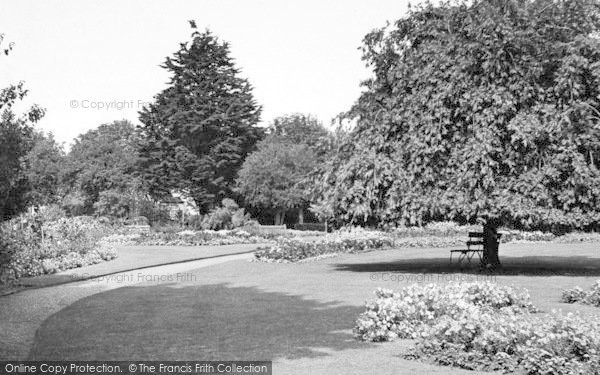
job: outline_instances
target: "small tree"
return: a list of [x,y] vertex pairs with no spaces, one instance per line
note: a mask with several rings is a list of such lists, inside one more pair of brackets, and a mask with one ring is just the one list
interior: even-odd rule
[[258,150],[251,154],[252,159],[247,159],[238,176],[238,192],[242,194],[250,205],[263,210],[274,210],[276,224],[282,224],[287,211],[297,210],[299,223],[303,223],[304,217],[304,211],[312,200],[313,196],[311,176],[326,159],[329,144],[331,140],[331,135],[323,125],[314,116],[297,113],[276,117],[267,130],[267,138],[259,144]]
[[279,225],[283,223],[287,211],[294,209],[303,209],[307,203],[307,198],[305,182],[308,175],[314,167],[317,159],[313,150],[308,145],[287,143],[268,138],[258,144],[258,149],[247,157],[239,173],[237,191],[244,196],[245,201],[252,206],[275,210],[275,224]]

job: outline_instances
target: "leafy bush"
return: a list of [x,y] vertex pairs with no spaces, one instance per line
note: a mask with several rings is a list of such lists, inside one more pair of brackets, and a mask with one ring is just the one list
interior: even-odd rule
[[367,304],[367,311],[358,317],[355,333],[361,340],[376,341],[392,340],[398,337],[417,339],[417,346],[404,357],[433,359],[436,363],[474,370],[512,372],[520,369],[530,374],[591,374],[600,371],[600,322],[568,314],[537,315],[527,293],[489,283],[466,283],[441,286],[433,285],[414,285],[397,292],[380,289],[376,291],[377,299]]
[[[27,261],[21,261],[22,258],[28,259],[31,254],[35,254],[39,248],[40,238],[38,233],[34,232],[30,226],[22,226],[19,217],[10,221],[6,222],[0,224],[0,284],[10,284],[16,281],[25,271],[28,266]],[[35,268],[35,265],[30,266]]]
[[37,214],[41,222],[49,222],[58,220],[67,216],[66,211],[62,209],[59,205],[54,204],[40,207]]
[[250,216],[246,214],[244,209],[239,207],[232,199],[225,198],[222,202],[222,206],[211,210],[204,218],[201,225],[203,229],[214,230],[231,229],[244,226],[246,222],[250,220]]
[[136,210],[138,215],[141,216],[146,217],[150,225],[156,225],[169,222],[171,220],[169,214],[169,208],[163,207],[148,199],[144,199],[137,203]]
[[599,372],[600,328],[598,322],[580,317],[572,314],[564,315],[558,313],[542,316],[493,313],[480,309],[453,319],[444,318],[430,329],[426,339],[421,339],[412,355],[417,357],[426,356],[434,359],[439,364],[456,366],[474,370],[502,370],[510,372],[520,369],[524,370],[529,374],[593,374]]
[[201,226],[203,218],[201,215],[191,215],[186,217],[185,218],[185,224],[186,226],[195,230],[201,229]]
[[44,240],[45,246],[52,248],[58,251],[67,252],[75,250],[80,253],[85,253],[94,248],[100,239],[104,236],[109,234],[112,229],[108,226],[101,224],[96,220],[90,217],[80,216],[81,217],[63,218],[52,222],[44,223],[42,227],[45,233]]
[[129,208],[131,204],[131,196],[118,189],[110,189],[108,190],[100,191],[97,201],[93,205],[95,214],[113,217],[125,217],[129,212]]
[[144,216],[136,216],[131,219],[131,223],[134,225],[148,225],[149,223],[149,219]]
[[597,280],[595,284],[587,291],[585,291],[578,286],[572,289],[568,289],[563,291],[561,298],[561,302],[569,303],[573,303],[578,302],[583,304],[587,304],[595,306],[600,307],[600,280]]
[[393,247],[394,243],[393,239],[379,232],[358,231],[354,232],[339,232],[335,234],[326,235],[322,240],[316,241],[306,241],[299,238],[287,239],[289,238],[278,238],[276,245],[258,249],[255,253],[255,260],[269,262],[296,262],[304,259],[318,257],[328,254],[353,253],[385,248]]

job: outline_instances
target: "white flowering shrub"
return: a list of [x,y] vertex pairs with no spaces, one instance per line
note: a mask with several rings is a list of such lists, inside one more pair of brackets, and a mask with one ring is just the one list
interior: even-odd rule
[[318,241],[308,241],[298,238],[279,238],[275,245],[270,246],[258,249],[255,253],[255,260],[267,262],[296,262],[311,258],[323,258],[323,256],[344,253],[353,253],[393,247],[394,243],[393,239],[380,232],[358,231],[344,231],[324,236],[324,238]]
[[443,286],[435,284],[421,285],[417,284],[404,288],[397,292],[380,288],[375,292],[377,297],[375,301],[366,304],[367,311],[358,318],[355,330],[356,335],[363,340],[370,341],[387,341],[397,337],[404,338],[415,338],[428,334],[426,327],[430,326],[443,317],[455,319],[461,316],[466,311],[470,313],[475,309],[485,308],[522,313],[535,311],[526,292],[518,292],[508,286],[500,286],[487,282],[485,283],[453,283]]
[[399,337],[417,339],[416,348],[404,356],[408,358],[428,358],[439,364],[460,367],[473,370],[491,371],[500,370],[505,372],[522,371],[528,374],[598,374],[600,370],[600,322],[571,314],[565,315],[555,312],[551,315],[532,314],[537,311],[531,303],[527,292],[488,283],[465,283],[442,286],[434,285],[414,285],[397,292],[381,289],[376,290],[377,299],[367,304],[367,311],[359,316],[354,332],[360,339],[370,341],[388,341]]
[[561,302],[568,303],[573,303],[578,302],[584,304],[592,305],[600,308],[600,280],[597,280],[593,286],[589,290],[585,291],[581,288],[577,286],[575,288],[571,289],[564,290],[561,297]]
[[479,309],[453,320],[446,317],[430,328],[427,338],[418,342],[416,349],[411,355],[416,357],[425,356],[431,357],[439,364],[450,365],[475,370],[500,370],[511,372],[520,369],[529,374],[597,374],[599,370],[600,326],[597,320],[589,320],[573,314],[564,315],[559,313],[543,316],[502,313]]

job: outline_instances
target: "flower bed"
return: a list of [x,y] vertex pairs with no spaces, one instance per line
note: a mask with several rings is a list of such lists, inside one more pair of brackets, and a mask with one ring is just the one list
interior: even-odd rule
[[92,218],[86,217],[75,217],[73,218],[65,218],[39,225],[23,225],[18,219],[3,223],[0,227],[0,283],[11,283],[22,277],[35,276],[97,263],[115,258],[118,255],[110,243],[101,242],[101,238],[109,232],[111,228]]
[[596,282],[589,290],[585,291],[581,288],[577,287],[563,291],[561,298],[561,302],[569,303],[573,303],[577,302],[594,306],[600,307],[600,280],[597,280]]
[[376,293],[377,299],[373,302],[367,304],[367,311],[359,317],[355,331],[357,336],[366,341],[386,341],[398,338],[416,338],[428,327],[444,316],[456,318],[466,312],[470,312],[475,308],[489,308],[497,310],[508,308],[514,311],[523,313],[536,311],[529,301],[529,296],[525,293],[519,293],[508,287],[500,287],[490,283],[454,283],[444,286],[434,284],[420,285],[416,284],[402,289],[398,292],[384,289],[377,289]]
[[555,238],[552,242],[561,243],[568,243],[589,242],[600,242],[600,233],[590,233],[578,232],[569,233]]
[[296,262],[307,259],[342,253],[353,253],[393,247],[394,243],[393,239],[380,232],[356,231],[349,232],[340,232],[324,236],[323,239],[316,241],[306,241],[299,238],[289,239],[286,238],[278,239],[275,245],[258,249],[255,253],[255,260],[267,262]]
[[[423,227],[403,227],[393,228],[388,231],[389,235],[394,237],[399,247],[444,247],[464,245],[465,240],[469,232],[482,232],[481,225],[461,225],[451,222],[432,222]],[[594,233],[574,232],[559,236],[549,232],[533,231],[509,230],[502,230],[503,235],[500,239],[501,243],[542,242],[570,243],[587,242],[600,242],[600,233]]]
[[394,239],[395,246],[401,248],[437,248],[441,247],[464,246],[466,239],[467,235],[463,236],[450,236],[446,237],[430,236],[416,236],[397,238]]
[[442,286],[431,284],[423,286],[415,285],[404,289],[397,293],[387,290],[377,289],[377,300],[367,304],[367,311],[358,318],[355,332],[358,338],[368,341],[388,341],[399,337],[418,340],[416,347],[404,357],[413,359],[420,358],[432,360],[439,364],[486,371],[501,370],[507,372],[523,370],[530,374],[592,374],[600,371],[600,323],[569,314],[537,315],[526,292],[519,292],[511,288],[487,283],[467,283]]
[[451,221],[446,221],[444,222],[433,222],[421,227],[417,226],[407,227],[402,226],[390,229],[389,232],[396,237],[429,237],[433,236],[444,237],[450,236],[451,237],[460,236],[464,237],[467,236],[468,232],[481,231],[481,225],[460,225]]
[[178,232],[156,232],[123,234],[117,234],[106,237],[105,241],[123,246],[134,245],[163,246],[190,246],[213,245],[224,245],[248,243],[258,243],[268,241],[262,237],[254,236],[243,230],[221,230],[217,231],[209,230],[196,231],[187,230]]

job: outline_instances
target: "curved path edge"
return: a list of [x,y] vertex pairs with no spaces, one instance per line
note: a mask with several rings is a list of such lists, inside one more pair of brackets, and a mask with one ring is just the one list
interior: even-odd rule
[[[78,282],[86,281],[139,270],[146,270],[151,268],[179,264],[238,255],[253,253],[261,246],[267,245],[267,243],[259,243],[250,250],[239,251],[235,252],[180,259],[172,261],[161,261],[157,263],[147,265],[130,267],[112,270],[107,272],[91,273],[75,273],[75,271],[85,271],[86,267],[96,266],[94,265],[74,268],[63,271],[59,273],[38,276],[35,278],[46,278],[59,276],[63,276],[63,279],[47,280],[47,283],[29,284],[25,284],[17,285],[14,289],[0,290],[0,298],[30,290],[41,289],[68,284]],[[24,278],[23,282],[27,282],[29,278]]]

